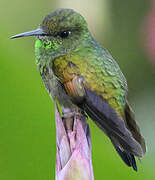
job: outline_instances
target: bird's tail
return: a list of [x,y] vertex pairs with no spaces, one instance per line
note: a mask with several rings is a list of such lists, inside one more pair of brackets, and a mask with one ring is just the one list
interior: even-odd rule
[[126,165],[133,168],[136,172],[137,171],[137,167],[135,157],[134,155],[126,150],[120,148],[120,145],[119,147],[117,142],[116,144],[115,141],[111,138],[110,138],[112,143],[114,146],[117,152]]

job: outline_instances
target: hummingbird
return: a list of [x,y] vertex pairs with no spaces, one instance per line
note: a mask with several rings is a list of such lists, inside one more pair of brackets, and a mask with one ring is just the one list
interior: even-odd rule
[[35,36],[35,49],[36,63],[39,68],[40,74],[47,89],[54,102],[59,104],[63,107],[69,108],[74,112],[76,111],[83,112],[92,119],[95,123],[109,138],[117,152],[126,165],[137,171],[137,167],[135,157],[139,159],[143,157],[146,151],[145,141],[135,120],[134,114],[127,100],[127,90],[128,92],[127,82],[117,63],[106,49],[100,46],[90,33],[87,23],[83,16],[71,9],[57,9],[46,16],[43,20],[38,29],[13,36],[11,38],[16,38],[30,36]]

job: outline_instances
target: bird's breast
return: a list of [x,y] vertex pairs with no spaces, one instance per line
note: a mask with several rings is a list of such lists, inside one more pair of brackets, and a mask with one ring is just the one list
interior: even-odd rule
[[55,75],[59,78],[62,83],[63,83],[67,82],[74,78],[75,75],[79,73],[80,73],[79,68],[79,66],[75,60],[74,62],[74,57],[70,58],[72,57],[68,55],[66,56],[62,56],[58,58],[57,58],[53,61],[52,68]]

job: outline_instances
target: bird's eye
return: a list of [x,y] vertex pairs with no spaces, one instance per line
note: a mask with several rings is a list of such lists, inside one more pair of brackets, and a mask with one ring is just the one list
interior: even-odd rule
[[71,31],[64,31],[60,33],[60,37],[63,38],[67,38],[71,33]]

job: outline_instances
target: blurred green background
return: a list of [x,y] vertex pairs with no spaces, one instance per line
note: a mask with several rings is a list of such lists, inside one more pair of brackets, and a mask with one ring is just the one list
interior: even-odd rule
[[8,38],[17,33],[35,29],[46,15],[56,8],[64,7],[73,8],[82,14],[87,20],[91,31],[96,40],[110,51],[112,55],[119,64],[128,81],[129,91],[129,100],[135,111],[137,120],[145,137],[147,143],[148,151],[145,157],[143,158],[142,163],[138,162],[139,173],[134,172],[132,169],[125,166],[115,151],[108,139],[92,122],[89,122],[91,128],[92,138],[92,154],[95,179],[114,179],[137,180],[146,180],[155,179],[155,141],[155,66],[148,61],[148,56],[145,49],[145,33],[144,33],[146,17],[151,7],[151,1],[147,0],[126,1],[120,0],[88,0],[80,0],[76,1],[70,0],[29,0],[25,1],[21,0],[16,0],[12,1],[6,0],[1,0],[0,13],[0,110],[0,180],[53,180],[55,176],[55,156],[56,152],[54,110],[54,104],[51,100],[44,86],[35,64],[34,49],[34,38],[27,38],[12,40]]

